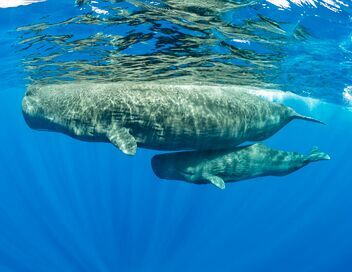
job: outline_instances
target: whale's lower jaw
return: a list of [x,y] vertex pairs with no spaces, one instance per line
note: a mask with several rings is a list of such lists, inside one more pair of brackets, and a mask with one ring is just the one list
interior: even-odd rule
[[57,129],[56,129],[54,124],[49,122],[43,118],[39,116],[32,116],[26,112],[24,111],[22,111],[22,115],[28,127],[34,130],[47,131],[57,132]]

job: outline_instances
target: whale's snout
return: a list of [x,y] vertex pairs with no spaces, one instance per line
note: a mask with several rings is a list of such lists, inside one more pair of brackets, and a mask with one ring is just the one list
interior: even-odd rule
[[151,162],[153,171],[158,178],[163,179],[171,179],[171,180],[175,179],[180,178],[177,168],[173,160],[167,160],[167,157],[164,155],[156,155],[152,158]]
[[154,174],[158,177],[162,179],[167,179],[170,174],[170,170],[172,169],[169,169],[170,167],[166,165],[160,157],[160,155],[157,155],[152,158],[151,163]]
[[45,129],[44,123],[42,119],[42,115],[43,111],[38,98],[34,96],[32,96],[30,92],[27,92],[22,101],[22,113],[25,121],[28,126],[33,129]]
[[182,152],[177,152],[175,153],[167,153],[154,156],[151,161],[153,171],[157,177],[161,179],[172,180],[182,180],[186,181],[193,182],[197,177],[195,169],[186,162]]

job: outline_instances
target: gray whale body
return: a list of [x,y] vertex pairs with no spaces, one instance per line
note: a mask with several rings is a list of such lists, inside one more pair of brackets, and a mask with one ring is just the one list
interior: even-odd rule
[[156,155],[152,158],[152,167],[155,174],[162,179],[179,180],[197,184],[204,184],[211,183],[223,190],[225,187],[225,182],[232,182],[264,176],[280,176],[287,175],[313,162],[321,160],[329,160],[330,157],[315,147],[307,156],[303,154],[272,149],[260,143],[258,143],[248,146],[243,146],[228,150],[198,151],[179,152]]
[[237,86],[220,86],[175,85],[144,83],[101,83],[81,82],[77,83],[38,85],[33,85],[29,87],[22,101],[22,110],[25,121],[33,129],[61,132],[80,140],[100,142],[110,142],[126,154],[135,155],[137,146],[157,150],[203,150],[232,148],[246,141],[261,141],[271,136],[293,119],[305,119],[311,121],[320,122],[311,118],[300,115],[290,108],[280,104],[269,101],[246,92]]

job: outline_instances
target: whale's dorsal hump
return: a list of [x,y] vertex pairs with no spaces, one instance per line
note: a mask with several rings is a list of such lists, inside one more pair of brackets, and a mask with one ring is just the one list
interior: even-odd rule
[[135,155],[137,148],[137,143],[135,139],[130,133],[128,129],[124,127],[119,127],[115,125],[111,127],[107,133],[107,137],[111,143],[121,150],[124,154],[129,155]]
[[211,183],[217,187],[221,189],[225,189],[225,183],[223,179],[217,176],[211,175],[203,175],[203,178]]

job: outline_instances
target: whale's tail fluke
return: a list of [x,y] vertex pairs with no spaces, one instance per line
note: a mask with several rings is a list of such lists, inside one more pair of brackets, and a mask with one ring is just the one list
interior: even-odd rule
[[327,124],[319,120],[315,119],[314,118],[302,115],[295,113],[297,114],[293,115],[293,119],[299,119],[313,122],[325,125]]
[[309,155],[305,158],[305,162],[310,163],[308,162],[313,162],[323,160],[330,160],[330,156],[327,154],[321,151],[320,151],[318,147],[313,147]]

